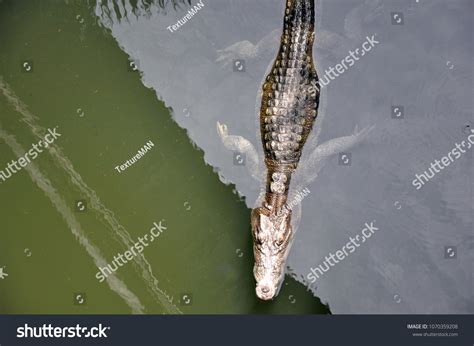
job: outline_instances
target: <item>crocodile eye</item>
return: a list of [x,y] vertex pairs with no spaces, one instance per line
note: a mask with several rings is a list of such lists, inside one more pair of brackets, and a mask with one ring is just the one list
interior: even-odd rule
[[254,238],[257,244],[263,244],[266,239],[265,233],[258,229],[253,232]]
[[286,238],[286,234],[284,233],[279,233],[281,234],[277,235],[276,239],[274,240],[274,244],[279,247],[281,247],[285,242]]

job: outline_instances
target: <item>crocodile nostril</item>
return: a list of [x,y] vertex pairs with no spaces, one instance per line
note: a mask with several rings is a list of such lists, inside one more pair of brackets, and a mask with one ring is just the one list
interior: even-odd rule
[[273,299],[275,294],[275,290],[269,285],[258,285],[256,288],[256,292],[258,297],[263,300],[269,300]]

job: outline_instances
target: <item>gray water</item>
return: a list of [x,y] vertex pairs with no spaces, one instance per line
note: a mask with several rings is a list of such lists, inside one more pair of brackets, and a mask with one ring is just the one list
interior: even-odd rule
[[[288,262],[292,275],[330,306],[332,313],[472,313],[474,309],[472,286],[473,235],[472,230],[472,151],[467,151],[418,190],[411,184],[415,176],[427,170],[431,162],[446,155],[469,134],[472,127],[473,65],[472,15],[473,3],[467,0],[438,1],[352,0],[316,0],[317,8],[314,55],[320,78],[326,69],[333,67],[373,34],[380,43],[322,90],[320,114],[314,131],[305,149],[293,187],[293,193],[307,187],[311,192],[294,211],[294,225],[298,230]],[[142,9],[131,6],[96,6],[96,14],[139,68],[143,83],[156,91],[157,97],[173,110],[175,121],[188,132],[190,139],[205,152],[205,161],[218,170],[222,182],[235,184],[238,193],[244,197],[248,207],[254,207],[262,186],[262,153],[258,130],[258,107],[261,82],[278,49],[284,4],[283,0],[203,0],[204,7],[175,32],[166,29],[188,13],[189,5],[165,13],[154,5]],[[307,276],[311,268],[321,264],[330,252],[334,253],[372,221],[379,230],[352,253],[311,284]],[[224,142],[217,132],[218,122],[227,126],[230,136]],[[234,152],[243,150],[236,143],[246,145],[245,160],[241,162]],[[245,68],[240,71],[234,64],[236,59],[244,60]]]

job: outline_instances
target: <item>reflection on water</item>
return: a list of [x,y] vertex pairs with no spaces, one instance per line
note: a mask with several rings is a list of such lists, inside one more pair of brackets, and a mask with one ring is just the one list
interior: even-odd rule
[[153,14],[166,14],[168,10],[172,10],[177,11],[185,8],[191,6],[191,0],[129,0],[121,1],[101,0],[97,0],[96,5],[96,9],[97,13],[100,13],[101,20],[110,23],[123,21],[128,22],[139,17],[149,17]]

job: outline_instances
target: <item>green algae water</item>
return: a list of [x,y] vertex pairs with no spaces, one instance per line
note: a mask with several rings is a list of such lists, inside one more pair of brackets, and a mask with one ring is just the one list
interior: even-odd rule
[[[171,113],[150,89],[143,86],[138,72],[130,65],[128,57],[105,29],[98,25],[90,3],[77,1],[0,1],[0,170],[12,176],[0,180],[0,269],[9,275],[0,280],[0,313],[329,313],[328,309],[301,284],[287,276],[278,298],[270,303],[256,300],[252,271],[253,259],[249,221],[250,211],[233,191],[233,187],[222,184],[213,169],[204,162],[203,153],[190,142],[185,131],[172,120]],[[47,149],[45,143],[23,168],[12,170],[11,162],[23,156],[53,128],[60,135]],[[122,253],[131,258],[114,267],[114,272],[101,282],[98,278],[99,269],[109,265]],[[148,143],[153,143],[133,164],[127,163]],[[143,237],[159,234],[151,240]],[[136,253],[127,253],[133,247]]]

